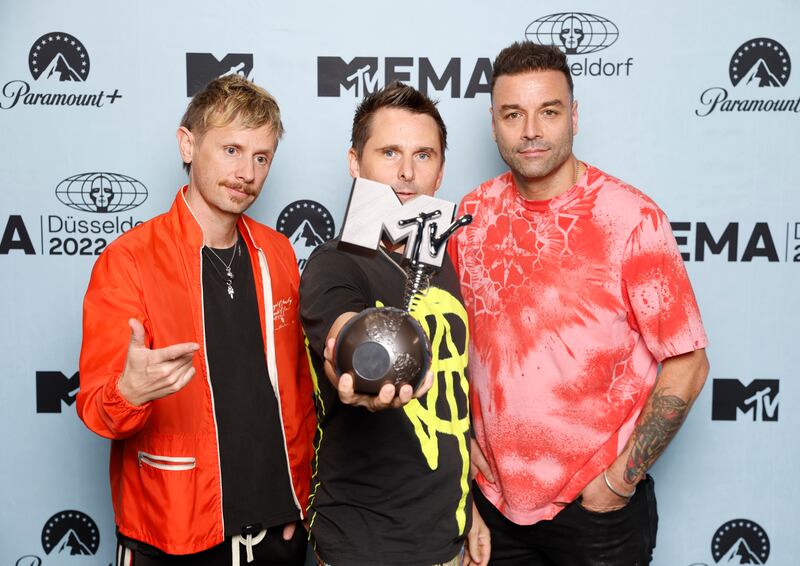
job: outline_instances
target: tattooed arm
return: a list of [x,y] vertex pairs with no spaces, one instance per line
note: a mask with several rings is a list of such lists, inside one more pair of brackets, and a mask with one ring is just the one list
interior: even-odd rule
[[[643,478],[646,472],[663,452],[684,421],[692,404],[702,389],[710,366],[703,349],[664,360],[654,388],[637,422],[632,435],[622,452],[607,470],[608,479],[617,491],[625,493],[632,492],[637,482]],[[582,502],[584,507],[597,511],[609,511],[623,506],[627,501],[607,489],[602,473],[584,488]]]

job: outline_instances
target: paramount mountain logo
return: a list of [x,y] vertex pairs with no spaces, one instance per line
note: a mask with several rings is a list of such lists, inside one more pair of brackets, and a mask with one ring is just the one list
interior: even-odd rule
[[76,510],[66,510],[55,514],[46,522],[41,535],[43,549],[49,555],[67,555],[71,556],[82,555],[93,555],[98,551],[100,541],[99,532],[95,523],[88,515]]
[[746,41],[734,51],[729,64],[729,78],[737,96],[733,98],[725,87],[712,87],[705,90],[700,96],[701,107],[695,110],[696,116],[705,117],[717,110],[721,112],[800,112],[800,97],[776,98],[771,97],[772,91],[786,86],[791,75],[791,59],[787,49],[779,42],[771,38],[761,37]]
[[298,200],[285,207],[278,217],[277,230],[288,238],[294,249],[297,257],[299,270],[303,269],[310,255],[317,246],[333,238],[335,231],[334,222],[328,210],[320,204],[311,200]]
[[70,34],[62,32],[53,32],[39,37],[31,48],[29,54],[29,69],[34,79],[38,81],[55,81],[62,82],[69,81],[82,82],[88,77],[90,65],[89,55],[84,45],[75,37]]
[[770,551],[769,539],[765,531],[756,522],[746,519],[737,519],[724,523],[716,532],[711,543],[712,556],[717,564],[752,564],[761,565],[766,564]]

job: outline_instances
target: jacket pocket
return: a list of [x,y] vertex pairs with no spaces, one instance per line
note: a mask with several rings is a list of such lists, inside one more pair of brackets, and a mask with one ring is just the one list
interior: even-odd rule
[[161,470],[172,471],[182,471],[191,470],[196,467],[196,459],[193,457],[179,457],[156,455],[141,451],[138,451],[137,456],[139,466],[147,465]]

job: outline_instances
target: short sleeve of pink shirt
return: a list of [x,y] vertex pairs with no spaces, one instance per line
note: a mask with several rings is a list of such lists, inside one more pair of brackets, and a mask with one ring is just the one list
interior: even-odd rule
[[696,300],[682,259],[666,215],[653,204],[653,209],[642,209],[643,217],[628,239],[622,263],[622,281],[625,294],[629,303],[631,316],[629,322],[632,328],[640,333],[649,351],[659,363],[667,358],[704,348],[707,342]]

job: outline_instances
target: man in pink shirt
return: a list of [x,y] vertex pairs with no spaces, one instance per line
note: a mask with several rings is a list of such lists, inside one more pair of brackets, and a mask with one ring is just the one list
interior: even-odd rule
[[451,241],[451,256],[458,272],[471,327],[470,364],[474,435],[472,454],[478,509],[492,531],[492,565],[626,565],[650,563],[658,522],[652,480],[646,473],[681,425],[707,377],[706,338],[696,301],[666,215],[645,194],[572,155],[572,143],[579,122],[566,56],[556,48],[524,42],[503,49],[494,62],[491,109],[493,138],[510,170],[482,184],[463,199],[458,214],[471,213],[475,220]]

